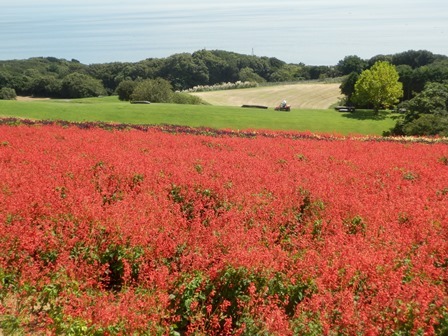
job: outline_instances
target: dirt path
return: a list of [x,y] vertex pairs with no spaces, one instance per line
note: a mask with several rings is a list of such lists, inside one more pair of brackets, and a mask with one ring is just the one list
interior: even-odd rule
[[284,98],[293,108],[312,109],[324,109],[328,108],[332,105],[337,103],[341,95],[339,87],[340,83],[323,84],[325,83],[307,83],[305,84],[279,85],[279,86],[262,87],[246,89],[230,90],[194,93],[194,95],[201,97],[204,100],[213,105],[236,106],[240,106],[244,104],[263,105],[270,107],[277,106]]
[[27,101],[44,100],[48,100],[51,98],[37,98],[29,96],[18,96],[17,95],[16,100],[21,101]]

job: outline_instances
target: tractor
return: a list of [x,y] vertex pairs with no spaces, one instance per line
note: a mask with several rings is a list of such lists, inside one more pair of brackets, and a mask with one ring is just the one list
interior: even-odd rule
[[288,111],[288,113],[291,109],[291,105],[281,105],[283,104],[279,105],[275,107],[275,111]]

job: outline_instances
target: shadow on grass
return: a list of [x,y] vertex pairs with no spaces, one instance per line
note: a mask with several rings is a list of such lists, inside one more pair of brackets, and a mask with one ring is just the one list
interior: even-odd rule
[[391,117],[391,113],[387,111],[380,111],[376,114],[373,110],[357,110],[354,112],[346,112],[342,114],[343,117],[351,119],[364,120],[385,120],[386,118]]

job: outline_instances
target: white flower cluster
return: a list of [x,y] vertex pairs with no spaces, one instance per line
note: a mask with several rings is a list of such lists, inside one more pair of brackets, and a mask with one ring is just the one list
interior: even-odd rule
[[205,92],[209,91],[226,90],[234,89],[249,88],[257,87],[259,85],[255,82],[251,82],[247,81],[243,82],[242,81],[238,81],[234,83],[229,82],[211,85],[212,86],[206,85],[199,85],[184,91],[182,92]]
[[371,136],[368,135],[364,136],[352,136],[340,138],[343,140],[348,139],[362,141],[388,141],[392,142],[413,143],[425,143],[430,144],[441,143],[448,144],[448,138],[439,136]]

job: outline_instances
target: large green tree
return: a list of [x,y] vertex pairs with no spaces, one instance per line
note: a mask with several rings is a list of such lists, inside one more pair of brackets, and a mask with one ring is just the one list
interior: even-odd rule
[[209,82],[209,72],[207,67],[201,59],[193,57],[190,53],[183,53],[179,54],[176,54],[169,57],[165,60],[164,65],[160,68],[159,77],[164,78],[170,82],[171,82],[175,90],[184,90],[195,86],[204,84]]
[[355,85],[359,77],[359,73],[353,72],[344,78],[340,86],[341,93],[345,95],[346,97],[346,104],[351,105],[352,105],[352,97],[354,93],[355,89]]
[[392,63],[396,65],[408,65],[412,67],[412,68],[416,68],[424,66],[433,63],[437,59],[443,58],[443,56],[433,54],[432,52],[425,50],[410,50],[395,54],[392,57]]
[[53,75],[44,75],[33,78],[30,83],[30,92],[33,96],[44,97],[57,97],[60,95],[61,87],[61,81]]
[[224,82],[232,82],[237,80],[237,72],[233,72],[229,64],[210,51],[203,49],[192,54],[193,59],[195,59],[198,64],[204,63],[208,70],[208,82],[201,83],[211,85]]
[[274,71],[269,78],[271,82],[290,82],[295,81],[299,78],[301,74],[301,70],[302,70],[300,66],[291,64],[286,64]]
[[367,62],[359,57],[360,56],[352,55],[351,56],[347,56],[342,60],[338,61],[337,68],[341,75],[347,75],[353,72],[360,74],[366,67],[367,66]]
[[156,103],[168,103],[172,101],[173,95],[172,86],[167,80],[160,78],[154,79],[149,79],[138,83],[133,92],[131,96],[131,100],[137,101],[144,100]]
[[364,70],[359,77],[355,85],[355,92],[352,99],[356,103],[362,105],[371,105],[377,114],[380,108],[387,108],[399,102],[399,100],[403,95],[403,86],[401,82],[399,82],[399,75],[395,67],[389,63],[384,61],[379,61],[374,64],[371,69]]
[[246,67],[242,69],[241,69],[239,73],[239,77],[240,81],[247,82],[252,82],[261,83],[266,81],[266,80],[257,74],[256,74],[252,68]]
[[106,91],[103,86],[100,80],[94,78],[88,75],[78,72],[74,72],[67,76],[62,80],[61,93],[62,96],[68,98],[76,98],[93,97],[106,94]]

